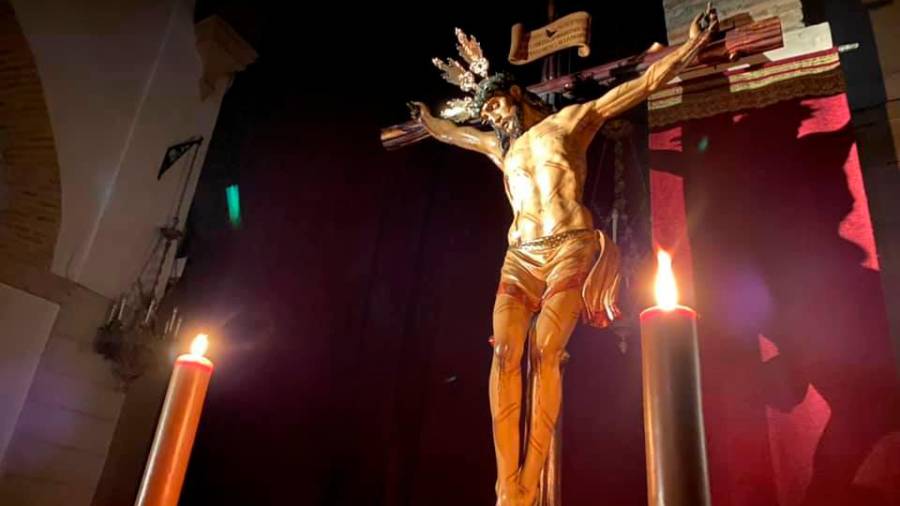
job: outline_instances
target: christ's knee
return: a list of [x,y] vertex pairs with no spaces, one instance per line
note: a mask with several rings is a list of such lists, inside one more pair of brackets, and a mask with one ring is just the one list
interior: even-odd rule
[[565,351],[562,347],[555,343],[547,343],[537,347],[535,351],[538,359],[538,366],[545,372],[550,372],[559,370]]
[[497,339],[494,346],[493,358],[494,362],[499,369],[504,372],[514,371],[520,369],[523,352],[523,346],[508,339]]

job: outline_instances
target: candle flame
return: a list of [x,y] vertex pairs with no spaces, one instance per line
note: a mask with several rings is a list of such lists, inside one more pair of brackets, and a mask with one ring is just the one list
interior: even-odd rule
[[209,343],[207,334],[198,334],[194,339],[191,344],[190,351],[192,355],[200,356],[204,356],[208,348]]
[[655,290],[657,306],[664,310],[669,311],[674,310],[678,303],[678,292],[674,274],[672,268],[672,260],[670,255],[664,250],[660,250],[657,255],[658,261],[658,267],[655,285]]

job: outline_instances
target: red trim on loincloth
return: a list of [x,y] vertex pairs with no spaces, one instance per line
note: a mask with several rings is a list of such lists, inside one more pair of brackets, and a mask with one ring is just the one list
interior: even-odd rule
[[506,295],[522,302],[531,312],[536,312],[541,308],[541,301],[533,301],[525,291],[520,286],[500,281],[497,292],[498,295]]
[[559,281],[553,283],[552,285],[548,283],[547,290],[542,298],[542,302],[547,300],[558,293],[573,289],[579,289],[579,294],[589,273],[583,272],[566,277]]
[[582,312],[582,321],[585,323],[597,328],[608,328],[613,322],[613,321],[621,316],[621,312],[617,306],[613,305],[611,309],[615,319],[610,319],[606,311],[602,310],[590,312],[586,310]]

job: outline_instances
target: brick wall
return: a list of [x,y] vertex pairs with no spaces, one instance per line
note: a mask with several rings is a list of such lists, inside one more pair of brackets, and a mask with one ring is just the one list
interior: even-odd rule
[[4,205],[0,207],[0,254],[34,266],[48,268],[51,264],[60,224],[60,187],[59,170],[53,134],[37,69],[30,49],[8,1],[0,0],[0,132],[0,150],[0,174]]
[[[777,16],[781,19],[784,31],[791,31],[804,26],[801,0],[718,0],[712,3],[717,10],[721,19],[743,12],[749,13],[754,19],[761,19],[766,17]],[[689,26],[694,16],[705,9],[708,0],[663,0],[669,41],[670,44],[680,43],[686,39]]]
[[[121,416],[125,397],[107,364],[93,349],[92,342],[113,298],[133,284],[158,237],[158,227],[170,222],[177,198],[192,196],[200,170],[187,174],[187,157],[158,180],[156,170],[166,147],[194,136],[210,138],[226,86],[218,86],[212,95],[200,97],[198,78],[211,70],[206,64],[221,43],[198,44],[194,26],[194,0],[98,0],[86,3],[63,0],[0,0],[0,147],[5,143],[0,172],[0,280],[15,297],[43,299],[59,312],[41,319],[43,331],[39,357],[16,392],[16,414],[0,418],[0,438],[9,443],[0,448],[0,506],[89,506],[96,495],[101,504],[130,504],[146,458],[146,447],[165,387],[165,378],[157,378],[129,395],[131,411]],[[37,319],[9,310],[1,315],[17,325]],[[0,347],[0,361],[15,359],[16,346]],[[0,342],[16,343],[15,338],[0,324]],[[109,477],[106,493],[96,493],[105,468]],[[224,71],[236,72],[250,61],[242,61]],[[184,224],[189,206],[185,203],[178,218]],[[197,157],[197,168],[202,167],[204,150]],[[61,186],[67,198],[60,202]]]
[[[109,305],[109,299],[49,272],[60,226],[61,204],[59,168],[54,137],[37,68],[27,41],[8,0],[0,0],[0,175],[0,282],[21,291],[21,299],[37,297],[59,306],[59,312],[48,316],[43,324],[52,329],[31,377],[9,442],[0,458],[0,504],[10,506],[89,505],[100,475],[124,395],[120,392],[107,364],[91,348],[91,341]],[[3,339],[26,339],[30,336],[4,334]]]

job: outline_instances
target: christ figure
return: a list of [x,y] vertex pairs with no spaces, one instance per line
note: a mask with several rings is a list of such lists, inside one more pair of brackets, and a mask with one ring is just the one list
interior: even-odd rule
[[[497,506],[532,506],[536,500],[541,470],[546,462],[561,403],[562,390],[560,364],[569,338],[582,313],[595,326],[607,326],[617,315],[614,296],[618,278],[612,265],[614,247],[594,226],[591,213],[582,201],[587,170],[586,150],[603,123],[629,110],[676,76],[709,41],[718,24],[715,11],[709,8],[694,19],[687,42],[649,67],[644,74],[611,90],[598,99],[552,111],[541,99],[520,87],[508,73],[489,74],[478,42],[457,30],[460,53],[469,65],[469,71],[456,61],[435,62],[447,79],[472,95],[464,100],[457,100],[437,118],[419,101],[410,104],[413,115],[436,140],[484,154],[501,170],[514,218],[508,232],[508,247],[503,264],[493,311],[494,352],[489,381],[489,393],[497,471]],[[534,332],[535,380],[527,443],[522,446],[519,433],[523,402],[521,370],[525,344],[530,329]],[[488,132],[467,124],[479,120],[493,128]]]

